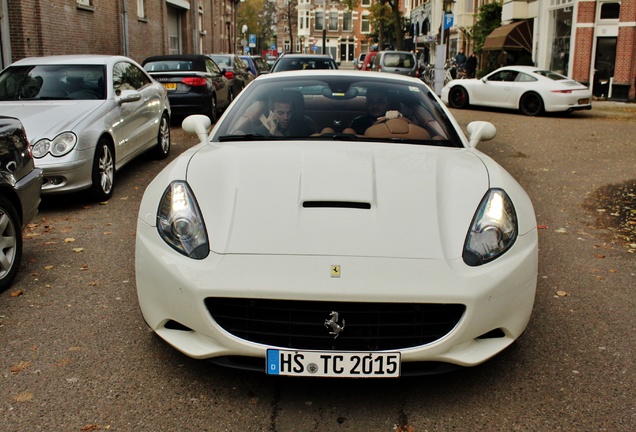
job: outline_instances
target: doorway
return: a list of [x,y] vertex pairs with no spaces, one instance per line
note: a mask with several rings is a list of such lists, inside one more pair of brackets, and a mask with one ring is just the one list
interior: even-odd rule
[[597,97],[610,97],[610,80],[614,75],[614,71],[616,56],[617,37],[598,37],[597,42],[594,69],[593,95]]

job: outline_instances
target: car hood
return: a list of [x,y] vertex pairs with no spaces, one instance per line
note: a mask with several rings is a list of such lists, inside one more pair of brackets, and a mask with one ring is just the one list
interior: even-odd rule
[[451,259],[461,256],[466,234],[478,205],[489,187],[488,171],[472,149],[430,147],[398,144],[301,142],[281,143],[254,142],[210,145],[197,152],[188,165],[187,178],[202,212],[212,250],[220,254],[274,254],[389,257],[437,259]]
[[61,132],[66,131],[74,130],[77,124],[106,102],[103,100],[65,100],[63,101],[48,101],[4,102],[0,103],[0,114],[5,115],[10,115],[18,118],[22,121],[28,136],[29,141],[33,144],[38,140],[42,138],[52,139]]

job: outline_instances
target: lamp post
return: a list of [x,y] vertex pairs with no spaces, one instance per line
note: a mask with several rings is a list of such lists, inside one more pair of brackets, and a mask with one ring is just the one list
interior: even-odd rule
[[446,33],[453,25],[453,18],[452,11],[455,0],[442,0],[442,17],[440,29],[440,44],[436,45],[435,58],[435,69],[434,90],[437,95],[441,95],[441,90],[444,85],[446,56],[447,51],[446,48],[447,38],[445,37]]

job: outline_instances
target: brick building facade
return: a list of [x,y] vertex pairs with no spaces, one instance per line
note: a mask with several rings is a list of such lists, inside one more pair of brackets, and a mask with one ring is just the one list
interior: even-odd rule
[[0,58],[3,68],[24,57],[66,54],[115,54],[128,56],[138,61],[152,55],[175,53],[198,53],[231,52],[235,50],[234,25],[238,0],[19,0],[0,0],[0,35],[2,52]]

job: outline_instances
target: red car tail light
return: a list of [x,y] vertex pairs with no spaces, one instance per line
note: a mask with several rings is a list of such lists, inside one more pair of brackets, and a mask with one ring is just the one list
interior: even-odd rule
[[184,78],[182,79],[182,83],[194,87],[202,86],[206,86],[207,82],[205,78],[197,77],[192,77],[188,78]]
[[226,71],[225,73],[225,77],[229,80],[233,79],[235,76],[234,72],[232,71]]
[[570,90],[552,90],[551,92],[555,93],[570,94],[574,91]]

